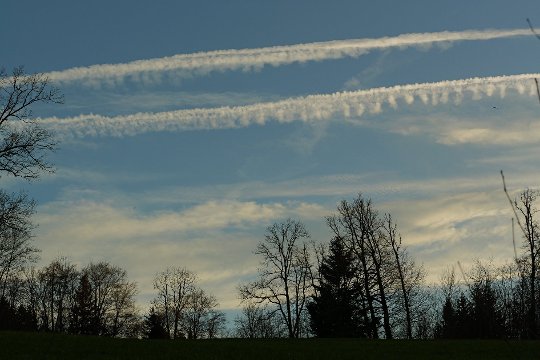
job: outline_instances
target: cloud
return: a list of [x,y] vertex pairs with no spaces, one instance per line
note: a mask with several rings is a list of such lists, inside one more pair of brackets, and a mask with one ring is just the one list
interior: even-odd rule
[[[316,213],[318,209],[312,205],[302,203],[286,204],[277,203],[261,204],[251,201],[245,202],[230,200],[209,201],[180,212],[167,211],[143,216],[136,213],[134,209],[119,209],[107,203],[89,201],[67,204],[68,212],[64,211],[62,206],[58,212],[58,204],[53,204],[40,211],[44,214],[39,216],[39,221],[42,227],[54,229],[51,224],[61,225],[63,236],[79,241],[93,241],[121,239],[126,239],[132,237],[143,237],[154,238],[163,234],[183,232],[195,232],[227,228],[232,227],[240,228],[253,223],[265,223],[272,220],[289,216],[293,214],[311,214]],[[57,211],[50,212],[50,206],[56,207]]]
[[459,191],[449,194],[434,195],[430,198],[419,200],[395,200],[381,204],[381,208],[392,213],[394,219],[398,224],[404,243],[410,250],[416,261],[424,264],[428,274],[428,281],[436,283],[447,266],[455,265],[459,261],[466,266],[473,263],[475,259],[492,259],[495,264],[502,264],[512,261],[513,257],[511,222],[512,213],[502,189],[496,189],[489,186],[481,190],[463,192]]
[[[127,269],[130,279],[137,282],[141,293],[139,301],[146,305],[153,296],[152,281],[154,275],[168,266],[185,266],[196,272],[200,277],[201,285],[217,296],[223,308],[235,308],[238,304],[235,289],[239,282],[255,275],[259,260],[253,253],[257,243],[261,240],[266,226],[287,217],[299,218],[306,223],[315,240],[327,241],[330,237],[326,235],[323,217],[332,213],[339,198],[353,199],[360,190],[365,196],[374,198],[376,208],[383,212],[391,212],[398,225],[405,243],[417,261],[424,264],[430,275],[430,281],[437,281],[444,268],[458,260],[466,266],[476,256],[493,257],[498,264],[512,257],[509,219],[512,214],[503,192],[499,174],[462,177],[402,181],[383,173],[368,174],[345,174],[317,177],[309,177],[275,183],[254,182],[207,187],[168,188],[139,194],[135,197],[122,194],[107,197],[85,192],[69,192],[58,200],[40,206],[35,220],[40,225],[36,233],[36,245],[43,250],[42,257],[45,264],[58,255],[65,255],[81,266],[91,261],[107,261]],[[508,172],[507,183],[512,195],[539,177],[537,173],[520,174],[519,179]],[[142,212],[152,201],[169,210],[163,211]],[[276,197],[293,199],[288,201],[276,201]]]
[[[379,114],[385,104],[395,109],[401,104],[408,106],[418,99],[426,106],[435,106],[452,102],[459,104],[465,97],[478,100],[485,96],[490,97],[497,95],[502,98],[506,96],[507,92],[513,91],[521,95],[536,96],[536,87],[534,81],[540,74],[522,74],[516,75],[476,78],[394,86],[347,92],[291,98],[279,101],[252,104],[244,106],[188,109],[153,113],[140,113],[110,117],[91,114],[68,118],[49,117],[36,119],[44,126],[51,129],[64,138],[73,138],[99,136],[132,136],[148,132],[163,131],[178,131],[239,128],[254,125],[263,125],[270,121],[285,123],[300,121],[310,123],[325,122],[339,118],[355,123],[366,113]],[[453,134],[454,139],[464,139],[458,134]],[[477,133],[475,137],[482,136],[486,138],[485,134]]]
[[498,113],[494,109],[490,115],[478,110],[476,116],[461,113],[459,114],[451,113],[433,112],[422,114],[408,115],[401,115],[397,121],[390,120],[386,121],[372,122],[366,125],[406,136],[417,135],[426,135],[434,141],[441,144],[452,146],[457,146],[467,144],[498,146],[500,148],[506,148],[527,145],[536,145],[540,140],[540,124],[537,117],[537,107],[534,103],[532,107],[523,106],[519,108],[513,105],[511,109]]
[[473,30],[454,32],[447,31],[434,33],[415,33],[372,39],[358,39],[342,40],[239,50],[232,49],[176,55],[168,57],[134,61],[122,64],[107,64],[73,68],[61,71],[50,72],[46,74],[52,81],[60,82],[83,81],[91,85],[97,85],[101,83],[114,84],[128,77],[132,80],[147,83],[160,82],[162,72],[176,71],[176,76],[189,76],[206,74],[215,71],[241,70],[246,71],[256,70],[266,66],[280,66],[295,63],[336,59],[347,57],[358,57],[374,50],[380,50],[394,48],[404,49],[410,47],[425,49],[435,45],[446,48],[453,42],[487,40],[532,35],[529,29],[514,29],[512,30]]
[[182,210],[142,214],[135,208],[120,205],[122,198],[101,202],[75,199],[53,202],[40,206],[36,219],[39,224],[36,245],[43,249],[41,262],[45,264],[58,256],[66,256],[81,267],[92,261],[108,261],[126,269],[131,279],[137,282],[141,291],[141,301],[148,301],[153,295],[152,280],[154,275],[168,266],[184,266],[198,273],[202,285],[215,292],[223,307],[235,307],[238,303],[234,292],[239,279],[255,272],[258,260],[252,253],[263,235],[265,227],[286,217],[305,219],[321,218],[324,210],[320,205],[305,202],[271,203],[226,200],[205,202]]

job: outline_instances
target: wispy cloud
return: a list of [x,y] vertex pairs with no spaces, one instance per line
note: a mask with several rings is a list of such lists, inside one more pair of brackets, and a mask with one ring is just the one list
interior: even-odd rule
[[[142,214],[129,203],[116,199],[107,202],[83,200],[79,197],[49,203],[40,207],[37,218],[40,225],[37,232],[45,263],[60,255],[68,256],[77,263],[84,264],[93,261],[107,260],[128,270],[130,277],[138,282],[142,297],[149,301],[153,293],[152,276],[168,265],[186,266],[198,273],[203,284],[210,285],[224,307],[238,306],[234,290],[239,278],[248,276],[255,271],[258,259],[252,253],[268,224],[290,216],[324,227],[323,217],[335,211],[335,202],[325,204],[303,201],[281,202],[233,200],[226,199],[207,201],[180,210]],[[465,264],[472,259],[470,254],[482,254],[495,257],[499,263],[512,256],[508,219],[511,215],[498,177],[495,173],[492,178],[470,178],[411,181],[407,183],[390,182],[346,189],[351,193],[337,192],[350,200],[359,189],[368,197],[375,195],[376,208],[392,213],[407,244],[416,258],[423,262],[435,281],[446,266],[458,260]],[[305,188],[312,188],[308,193],[334,195],[339,183],[332,188],[317,189],[325,184],[310,185],[313,180],[306,179],[293,184],[299,189],[302,181]],[[366,176],[341,175],[320,180],[328,186],[340,179],[342,183],[365,182]],[[392,188],[400,194],[390,199],[381,199],[376,193],[378,186]],[[424,198],[410,199],[409,191],[423,192]],[[509,179],[511,192],[518,189],[514,179]],[[177,197],[175,192],[169,192],[169,197]],[[317,240],[327,240],[318,233]]]
[[[223,307],[235,307],[238,303],[235,290],[239,278],[255,271],[257,260],[252,253],[266,226],[290,216],[302,219],[320,219],[325,210],[317,204],[301,202],[271,203],[226,200],[204,202],[182,210],[142,214],[136,209],[117,198],[108,202],[83,200],[79,197],[49,203],[40,207],[36,220],[40,225],[36,231],[42,251],[42,263],[46,263],[58,256],[66,256],[79,265],[84,265],[91,261],[108,261],[124,268],[139,285],[141,297],[148,301],[153,295],[152,276],[168,266],[185,266],[198,273],[203,284],[211,284]],[[220,282],[215,288],[213,282]]]
[[[312,123],[332,120],[338,118],[356,122],[366,113],[379,113],[387,106],[395,109],[401,104],[408,106],[418,100],[426,106],[435,106],[452,102],[458,104],[465,98],[478,100],[485,96],[490,97],[495,96],[504,97],[508,91],[536,97],[536,89],[533,79],[540,77],[538,73],[517,75],[488,77],[394,86],[347,92],[291,98],[279,101],[259,103],[244,106],[188,109],[153,113],[140,113],[112,117],[91,114],[68,118],[58,118],[54,117],[37,119],[45,126],[50,128],[63,137],[114,136],[131,136],[148,132],[238,128],[253,125],[263,125],[270,120],[285,123],[300,121]],[[457,134],[450,134],[448,143],[456,143],[468,140]]]
[[349,57],[358,57],[374,50],[397,48],[402,49],[410,47],[428,48],[434,45],[446,48],[454,42],[486,40],[532,35],[529,29],[515,29],[511,30],[473,30],[454,32],[419,33],[405,34],[393,37],[387,37],[372,39],[353,39],[248,49],[239,49],[221,50],[188,54],[181,54],[168,57],[141,60],[120,64],[107,64],[73,68],[61,71],[50,72],[46,74],[53,81],[60,82],[83,81],[97,85],[101,82],[113,84],[127,77],[135,81],[150,82],[160,81],[160,73],[174,71],[176,76],[189,76],[206,74],[215,71],[239,70],[248,71],[259,69],[267,65],[276,66],[313,61],[319,61]]

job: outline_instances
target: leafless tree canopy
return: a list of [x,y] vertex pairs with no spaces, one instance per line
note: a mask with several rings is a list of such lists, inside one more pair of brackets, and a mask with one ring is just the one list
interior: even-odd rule
[[34,213],[34,202],[28,198],[25,194],[9,194],[0,189],[0,298],[5,297],[6,288],[11,278],[20,276],[24,268],[30,263],[36,260],[36,257],[39,250],[31,245],[32,236],[31,233],[33,226],[30,220],[30,216]]
[[239,290],[241,299],[263,304],[273,304],[276,308],[287,328],[289,338],[296,338],[300,336],[303,326],[308,298],[311,294],[312,283],[311,278],[311,265],[309,253],[306,245],[303,241],[309,239],[309,234],[301,222],[289,219],[282,223],[277,223],[267,228],[264,241],[259,244],[255,253],[261,256],[261,266],[259,270],[259,280],[240,286]]
[[57,143],[52,133],[41,126],[32,118],[31,106],[37,103],[63,103],[63,96],[58,89],[50,85],[48,78],[41,74],[25,75],[23,67],[17,67],[9,75],[4,69],[0,70],[0,170],[11,175],[28,179],[36,179],[42,171],[52,171],[54,167],[45,159],[48,153],[55,150]]
[[247,303],[242,309],[240,314],[234,319],[235,329],[235,336],[242,338],[247,338],[251,339],[260,338],[277,338],[285,336],[287,333],[279,314],[272,308],[251,303]]
[[[413,327],[419,318],[419,308],[421,304],[419,297],[419,291],[424,277],[422,269],[416,265],[408,255],[406,249],[402,244],[396,225],[389,213],[382,216],[374,207],[372,201],[360,195],[351,202],[344,200],[338,205],[336,214],[327,217],[327,224],[335,235],[343,240],[347,248],[354,254],[358,291],[366,334],[370,338],[378,338],[381,324],[386,338],[393,338],[397,329],[403,328],[399,335],[409,338],[413,338]],[[395,323],[404,324],[396,327]]]
[[164,325],[167,335],[172,339],[185,338],[196,339],[205,337],[209,338],[217,337],[223,329],[224,321],[224,314],[216,310],[218,303],[215,297],[209,294],[197,286],[197,275],[186,268],[176,267],[171,267],[157,274],[154,279],[154,288],[159,292],[153,302],[155,309],[164,318]]

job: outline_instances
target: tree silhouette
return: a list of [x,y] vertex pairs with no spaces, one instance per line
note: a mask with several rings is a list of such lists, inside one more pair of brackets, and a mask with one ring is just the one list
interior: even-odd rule
[[63,103],[63,96],[58,89],[50,85],[48,78],[41,74],[25,75],[23,67],[16,67],[9,76],[5,70],[0,69],[0,172],[4,172],[16,177],[20,177],[28,179],[37,179],[42,171],[52,171],[53,167],[46,159],[47,153],[55,150],[57,144],[52,133],[44,128],[31,118],[31,107],[37,103]]
[[319,269],[320,279],[319,285],[315,285],[316,293],[313,297],[313,301],[308,304],[308,309],[310,316],[310,325],[313,332],[317,337],[352,337],[365,336],[365,324],[363,324],[363,310],[358,303],[358,293],[356,283],[356,272],[354,256],[351,250],[346,249],[343,239],[335,236],[330,243],[328,256],[324,257]]
[[92,288],[87,274],[83,274],[79,281],[79,285],[75,292],[75,299],[71,314],[70,332],[77,334],[83,334],[87,335],[94,334],[99,334],[99,325],[98,320],[95,316],[95,311],[93,307],[92,292]]
[[168,339],[169,337],[168,333],[164,326],[164,316],[156,312],[154,307],[151,307],[149,314],[145,317],[144,324],[144,329],[145,337],[149,339]]
[[254,301],[258,303],[271,304],[275,306],[287,328],[288,336],[295,339],[300,336],[308,298],[311,286],[311,264],[306,244],[302,241],[310,237],[302,222],[288,219],[281,223],[275,223],[267,229],[264,241],[259,244],[255,253],[262,257],[261,266],[259,270],[259,280],[240,286],[239,290],[242,300]]
[[35,204],[33,200],[29,199],[27,195],[23,193],[17,194],[9,194],[0,189],[0,297],[7,297],[6,289],[9,282],[20,275],[24,268],[30,263],[35,262],[39,250],[31,245],[33,225],[30,219],[34,212]]

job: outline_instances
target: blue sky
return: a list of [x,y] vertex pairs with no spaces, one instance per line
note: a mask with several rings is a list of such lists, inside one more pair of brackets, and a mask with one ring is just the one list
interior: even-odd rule
[[141,305],[153,296],[152,277],[167,266],[185,266],[197,272],[203,286],[215,294],[225,310],[239,306],[234,287],[256,273],[257,259],[252,253],[268,225],[291,216],[305,222],[314,240],[327,241],[330,235],[323,222],[341,199],[351,199],[359,192],[373,199],[380,210],[392,213],[412,254],[429,272],[429,281],[437,281],[444,268],[459,261],[466,265],[479,256],[501,264],[512,257],[509,207],[502,191],[499,170],[504,168],[511,191],[516,192],[526,186],[537,187],[539,176],[540,110],[533,79],[539,71],[540,41],[529,33],[526,17],[540,27],[539,1],[274,1],[268,2],[246,1],[4,1],[0,37],[3,49],[1,65],[8,69],[23,64],[28,72],[46,72],[65,93],[65,105],[35,107],[34,115],[56,132],[61,142],[59,151],[50,157],[58,171],[32,183],[1,177],[0,184],[10,190],[26,189],[38,201],[35,245],[42,249],[42,265],[61,255],[79,264],[105,260],[123,267],[139,286]]

